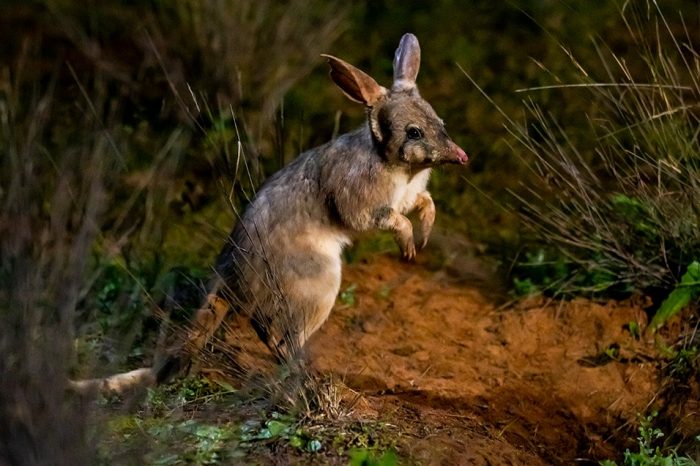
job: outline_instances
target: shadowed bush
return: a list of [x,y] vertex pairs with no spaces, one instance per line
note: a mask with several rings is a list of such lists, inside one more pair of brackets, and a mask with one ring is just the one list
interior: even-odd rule
[[[111,373],[137,350],[156,346],[151,309],[160,303],[172,307],[172,266],[182,264],[182,236],[193,247],[185,253],[187,267],[208,267],[225,238],[233,213],[220,205],[246,202],[236,185],[239,176],[254,186],[263,173],[254,159],[250,169],[240,166],[240,134],[251,134],[248,146],[257,158],[255,136],[275,132],[273,116],[284,92],[312,67],[318,53],[339,33],[343,15],[330,4],[298,2],[278,6],[268,2],[158,2],[130,9],[114,4],[92,10],[71,2],[51,1],[3,5],[3,23],[17,33],[1,47],[9,63],[0,69],[0,372],[0,464],[90,464],[93,453],[89,437],[100,433],[89,427],[93,412],[67,393],[69,373]],[[196,219],[183,214],[206,207],[194,171],[216,165],[228,181],[207,190],[209,197],[219,189],[225,192],[213,210]],[[261,111],[246,113],[248,120],[234,122],[233,111],[253,106]],[[272,147],[265,147],[265,156],[277,163]],[[217,223],[222,213],[228,214],[222,230]],[[217,102],[214,110],[204,104],[209,100]],[[200,87],[216,97],[200,95]],[[178,230],[165,224],[186,224]],[[250,86],[250,94],[239,93]]]
[[109,138],[88,118],[82,122],[90,130],[83,133],[84,142],[57,150],[46,141],[49,123],[53,116],[53,83],[29,95],[17,91],[4,79],[0,86],[0,375],[0,464],[88,464],[91,453],[87,447],[87,424],[91,411],[81,409],[77,401],[66,395],[68,369],[71,364],[76,305],[87,290],[87,264],[92,243],[98,233],[98,219],[104,206],[103,175],[115,161],[105,154],[110,152]]
[[563,291],[590,292],[670,289],[680,278],[689,264],[700,256],[700,185],[698,181],[700,173],[700,86],[697,78],[700,62],[696,40],[688,29],[672,30],[661,13],[654,9],[637,11],[632,3],[623,15],[639,56],[623,57],[598,44],[601,74],[583,68],[574,60],[580,72],[580,82],[548,87],[561,89],[565,98],[572,92],[587,92],[594,105],[587,115],[587,132],[574,135],[531,100],[526,103],[529,117],[525,125],[512,123],[511,130],[534,158],[532,166],[535,182],[529,185],[529,196],[519,195],[525,221],[537,236],[555,246],[566,261],[554,290]]

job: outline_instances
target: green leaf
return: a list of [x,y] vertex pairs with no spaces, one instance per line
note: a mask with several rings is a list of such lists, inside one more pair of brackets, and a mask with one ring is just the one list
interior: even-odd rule
[[650,324],[650,330],[655,331],[662,326],[673,316],[690,303],[693,296],[693,290],[689,288],[676,288],[664,301],[655,314]]
[[340,301],[344,304],[348,306],[354,306],[356,301],[355,297],[355,293],[357,286],[356,284],[351,284],[353,285],[348,286],[345,290],[340,293]]
[[304,445],[304,440],[299,436],[298,435],[294,435],[289,439],[289,444],[293,447],[302,449]]
[[641,334],[640,329],[640,327],[637,321],[630,321],[628,324],[628,329],[632,337],[638,340],[639,339]]
[[317,452],[321,450],[322,446],[321,442],[317,439],[313,439],[308,442],[306,449],[310,452]]
[[274,420],[267,421],[267,428],[273,438],[285,432],[290,426],[286,423]]
[[681,281],[660,306],[649,325],[650,331],[655,331],[662,326],[672,317],[685,307],[696,297],[700,294],[700,262],[694,261],[688,267],[686,273],[682,276]]
[[368,463],[370,458],[370,452],[366,449],[352,449],[349,454],[350,458],[350,466],[363,466]]
[[378,458],[368,449],[364,448],[354,449],[350,451],[350,466],[396,466],[398,463],[398,458],[396,454],[393,450],[386,451],[382,456]]

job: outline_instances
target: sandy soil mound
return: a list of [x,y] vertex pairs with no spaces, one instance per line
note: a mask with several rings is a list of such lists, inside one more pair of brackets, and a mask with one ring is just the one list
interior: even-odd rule
[[484,284],[451,283],[445,272],[433,273],[418,265],[400,263],[390,257],[378,257],[369,263],[346,266],[343,289],[354,286],[354,305],[338,303],[326,325],[310,340],[310,357],[317,369],[337,374],[349,387],[363,394],[365,412],[398,426],[404,433],[399,443],[402,453],[416,460],[433,464],[597,464],[597,459],[619,455],[620,441],[630,433],[618,429],[643,412],[658,389],[655,368],[650,361],[653,348],[634,339],[624,327],[631,321],[645,322],[646,317],[640,305],[615,303],[600,304],[579,299],[568,303],[524,303],[515,308],[499,309],[484,293]]

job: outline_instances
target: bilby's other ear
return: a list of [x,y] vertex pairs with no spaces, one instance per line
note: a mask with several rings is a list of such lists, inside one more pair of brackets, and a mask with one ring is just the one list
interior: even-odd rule
[[415,88],[415,84],[420,66],[420,54],[421,56],[420,46],[417,37],[410,33],[405,33],[402,37],[396,51],[393,64],[394,70],[394,82],[391,90],[400,91]]
[[332,56],[323,54],[322,56],[327,59],[331,69],[330,75],[333,80],[348,97],[357,102],[362,103],[369,107],[373,107],[376,103],[386,95],[387,91],[384,87],[380,86],[374,79],[359,69],[340,59]]

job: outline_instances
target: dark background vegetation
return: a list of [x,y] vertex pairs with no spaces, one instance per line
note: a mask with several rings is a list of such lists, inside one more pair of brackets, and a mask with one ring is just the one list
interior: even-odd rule
[[[362,68],[384,84],[390,83],[392,53],[402,33],[412,31],[421,41],[423,61],[418,83],[423,95],[446,121],[452,138],[471,155],[469,169],[437,170],[430,185],[438,210],[439,232],[473,243],[472,253],[495,257],[516,293],[549,292],[626,295],[639,290],[666,296],[700,252],[698,229],[698,51],[700,12],[697,1],[632,2],[543,0],[491,1],[255,1],[6,1],[0,3],[0,306],[2,316],[0,409],[45,407],[44,421],[29,428],[15,411],[0,415],[17,423],[0,437],[15,436],[16,452],[7,441],[0,449],[5,458],[31,451],[40,437],[56,439],[43,450],[58,451],[73,443],[46,433],[63,431],[54,425],[74,416],[75,406],[64,407],[59,374],[106,374],[140,361],[156,341],[158,323],[153,310],[161,307],[182,320],[198,301],[212,261],[240,209],[257,184],[302,152],[362,123],[363,109],[348,101],[330,82],[320,53],[333,53]],[[623,105],[630,93],[593,92],[586,88],[515,91],[553,85],[597,82],[657,83],[672,86],[670,93],[640,94],[641,109]],[[565,183],[589,167],[599,199],[585,199],[586,189],[570,190]],[[648,172],[655,162],[666,156],[681,175],[668,181]],[[621,175],[615,153],[647,161]],[[610,146],[600,145],[601,130],[627,132]],[[561,231],[594,238],[593,244],[574,244]],[[669,188],[652,193],[637,188],[655,181]],[[58,383],[57,390],[48,395],[39,387]],[[653,134],[656,139],[639,144],[639,134]],[[24,354],[34,354],[32,366],[19,361]],[[645,124],[661,120],[666,126],[650,130]],[[590,220],[586,202],[599,206]],[[654,117],[670,108],[669,119]],[[84,435],[80,428],[64,435]]]

